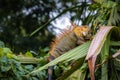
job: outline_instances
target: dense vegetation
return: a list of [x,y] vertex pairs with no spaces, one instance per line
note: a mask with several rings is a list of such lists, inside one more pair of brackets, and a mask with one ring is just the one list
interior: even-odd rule
[[[86,1],[88,0],[82,1],[72,0],[68,1],[52,0],[47,0],[49,1],[43,0],[35,0],[37,1],[31,0],[18,1],[14,0],[11,1],[7,0],[3,0],[5,1],[0,1],[0,17],[1,15],[0,24],[0,41],[1,39],[0,46],[0,79],[5,80],[7,79],[12,80],[25,80],[23,79],[30,80],[46,80],[47,78],[47,71],[46,69],[48,66],[55,65],[54,70],[54,78],[60,80],[66,79],[68,80],[72,79],[73,80],[89,80],[90,78],[93,80],[96,78],[96,80],[118,80],[120,79],[119,74],[120,76],[120,65],[119,67],[120,59],[119,57],[120,51],[120,0],[96,0]],[[81,23],[81,25],[88,25],[91,27],[92,35],[92,40],[84,44],[77,47],[61,56],[57,58],[53,61],[49,63],[47,61],[47,53],[49,49],[49,44],[54,36],[52,32],[56,29],[55,25],[52,25],[51,21],[52,22],[56,22],[56,19],[61,19],[60,16],[64,17],[64,14],[68,14],[69,13],[70,15],[70,19],[71,21],[76,23],[77,24]],[[74,62],[74,66],[72,66],[68,64],[72,62]],[[54,16],[54,13],[59,14],[56,16]]]

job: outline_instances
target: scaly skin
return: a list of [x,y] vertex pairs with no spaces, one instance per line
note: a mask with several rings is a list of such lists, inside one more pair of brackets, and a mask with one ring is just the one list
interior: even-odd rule
[[[72,30],[66,30],[62,33],[64,34],[62,34],[58,37],[54,39],[54,42],[52,42],[50,52],[49,50],[50,56],[49,61],[50,61],[58,57],[68,51],[85,42],[90,38],[89,31],[90,31],[89,27],[85,26],[79,26],[73,25],[73,26]],[[52,66],[48,68],[48,80],[52,80],[53,66]]]

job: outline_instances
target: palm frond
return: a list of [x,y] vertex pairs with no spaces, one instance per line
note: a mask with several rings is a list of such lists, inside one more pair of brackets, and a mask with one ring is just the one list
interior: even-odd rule
[[81,58],[85,57],[89,47],[90,43],[91,42],[86,42],[88,43],[85,43],[67,52],[54,60],[45,65],[44,66],[37,69],[28,74],[28,75],[33,74],[35,74],[44,69],[46,69],[50,66],[52,66],[58,63],[63,61],[64,62],[68,61],[66,62],[68,62],[72,60],[77,60]]

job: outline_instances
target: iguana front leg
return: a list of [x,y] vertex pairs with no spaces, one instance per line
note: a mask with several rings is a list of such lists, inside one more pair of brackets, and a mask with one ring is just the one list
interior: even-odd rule
[[80,45],[86,42],[84,38],[82,37],[77,40],[77,45]]

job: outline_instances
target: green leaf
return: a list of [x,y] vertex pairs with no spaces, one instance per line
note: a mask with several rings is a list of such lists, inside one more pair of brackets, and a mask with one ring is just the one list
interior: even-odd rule
[[[81,70],[82,73],[86,68],[84,64],[87,64],[85,63],[84,62],[84,57],[82,58],[78,59],[80,60],[74,61],[74,62],[70,69],[66,71],[63,73],[62,74],[59,78],[56,79],[59,80],[63,80],[67,78],[71,75],[73,74],[71,73],[73,73],[79,69]],[[79,76],[82,77],[84,76]],[[80,68],[80,67],[81,67],[82,68]],[[81,80],[81,79],[80,78],[80,80]]]
[[110,45],[113,46],[120,46],[120,41],[110,41]]
[[66,80],[85,80],[85,78],[87,70],[88,66],[87,68],[87,63],[85,63],[81,66],[82,67],[78,69],[67,78]]
[[8,48],[4,47],[6,48],[3,48],[3,52],[4,54],[11,53],[13,52]]
[[102,4],[104,0],[93,0],[96,2]]
[[8,60],[6,56],[2,56],[1,58],[0,56],[0,65],[1,63],[0,70],[2,72],[6,72],[10,70],[11,68],[11,67],[8,62]]
[[[110,35],[109,33],[104,44],[103,48],[102,48],[100,56],[101,56],[101,63],[102,63],[107,60],[109,56],[109,52],[110,40]],[[108,68],[107,70],[108,66],[108,63],[107,62],[102,65],[102,69],[101,72],[102,70],[101,76],[102,74],[101,79],[102,80],[108,80]]]
[[27,57],[33,57],[32,53],[28,51],[25,53],[26,58]]
[[65,61],[63,62],[68,61],[66,62],[73,60],[77,60],[81,58],[85,57],[89,47],[90,43],[91,42],[86,42],[88,43],[85,43],[67,52],[54,60],[45,65],[44,66],[37,69],[28,74],[28,75],[35,74],[44,69],[49,68],[47,67],[52,66],[62,61]]
[[[111,8],[116,6],[116,2],[110,1],[106,1],[108,2],[104,2],[102,5],[102,7],[107,8]],[[112,6],[111,7],[111,5],[112,5]]]

